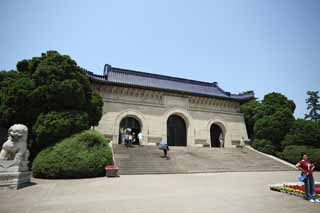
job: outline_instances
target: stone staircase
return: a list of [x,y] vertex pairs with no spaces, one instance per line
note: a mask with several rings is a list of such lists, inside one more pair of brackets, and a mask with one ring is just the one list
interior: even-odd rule
[[280,162],[246,148],[242,149],[236,148],[209,148],[187,147],[170,147],[170,151],[168,152],[169,160],[162,158],[163,152],[155,146],[142,146],[144,147],[135,146],[127,148],[123,145],[113,145],[113,148],[115,163],[119,168],[119,175],[142,174],[167,174],[190,173],[201,173],[224,172],[236,172],[241,171],[245,172],[256,171],[285,171],[294,170],[294,169]]

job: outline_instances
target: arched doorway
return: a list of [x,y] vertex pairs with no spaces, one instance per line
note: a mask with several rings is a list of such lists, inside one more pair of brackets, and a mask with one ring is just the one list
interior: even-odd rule
[[169,146],[186,146],[187,142],[186,144],[186,125],[184,119],[177,115],[172,115],[168,118],[167,123],[167,141]]
[[224,135],[222,130],[220,126],[216,124],[212,124],[210,128],[211,145],[211,147],[224,147]]
[[139,144],[139,141],[137,137],[138,134],[141,130],[140,124],[138,120],[132,117],[126,117],[121,120],[119,130],[119,136],[118,143],[121,144],[122,142],[121,137],[122,139],[123,135],[130,132],[130,133],[134,133],[136,137],[136,144]]

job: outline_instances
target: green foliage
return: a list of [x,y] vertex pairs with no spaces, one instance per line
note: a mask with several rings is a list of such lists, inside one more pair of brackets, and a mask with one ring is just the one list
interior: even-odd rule
[[266,139],[272,141],[272,144],[278,148],[280,147],[280,143],[281,141],[285,136],[289,130],[294,120],[294,118],[291,111],[287,108],[282,108],[273,114],[269,116],[265,116],[257,121],[254,128],[255,136],[255,138],[260,139]]
[[266,95],[265,95],[263,100],[262,101],[262,107],[260,111],[259,112],[259,116],[257,117],[262,117],[266,115],[271,115],[275,113],[280,109],[286,108],[290,109],[291,112],[294,113],[296,107],[294,102],[293,101],[288,99],[287,97],[280,93],[273,92]]
[[314,122],[301,119],[297,119],[299,120],[294,121],[292,126],[290,130],[281,143],[281,144],[283,148],[289,145],[305,145],[320,148],[320,124]]
[[33,176],[39,178],[82,178],[104,176],[105,172],[104,166],[108,164],[113,164],[112,157],[112,153],[107,141],[102,134],[95,131],[88,130],[65,139],[62,141],[40,152],[33,162],[32,168]]
[[101,96],[97,93],[95,91],[92,95],[91,100],[90,98],[90,103],[88,107],[89,120],[90,126],[97,126],[102,115],[103,104],[103,100]]
[[9,85],[15,81],[19,77],[18,72],[12,70],[10,71],[0,71],[0,93],[1,91],[3,92],[2,88],[3,89],[4,89]]
[[293,115],[295,108],[294,102],[283,95],[275,92],[265,95],[261,103],[254,100],[242,105],[241,110],[244,114],[245,119],[249,135],[250,135],[253,127],[254,137],[255,139],[252,145],[256,149],[265,153],[276,155],[292,163],[297,163],[301,158],[301,153],[308,153],[311,160],[315,161],[317,169],[320,169],[320,122],[312,122],[320,120],[320,116],[318,112],[320,108],[318,92],[308,91],[309,98],[306,100],[309,112],[306,115],[306,119],[310,119],[310,121],[300,119],[296,120],[294,119]]
[[37,121],[34,126],[33,130],[36,135],[36,140],[32,147],[40,150],[45,147],[49,146],[58,141],[68,136],[73,134],[84,130],[89,128],[88,115],[84,112],[71,111],[63,112],[53,112],[55,111],[44,114],[39,114]]
[[270,154],[274,154],[281,150],[281,142],[289,131],[295,119],[293,115],[295,108],[295,103],[287,98],[287,97],[280,93],[272,92],[273,93],[266,94],[261,102],[261,103],[255,100],[242,105],[241,110],[244,114],[245,120],[249,135],[254,136],[254,142],[253,146],[259,150]]
[[308,146],[304,146],[288,145],[290,146],[286,146],[283,151],[280,155],[282,158],[294,164],[296,164],[299,160],[303,159],[302,158],[303,153],[309,153],[309,151],[313,148]]
[[320,100],[319,94],[318,96],[319,91],[308,91],[307,94],[309,96],[306,100],[306,102],[308,105],[307,109],[308,111],[306,115],[305,113],[305,119],[309,119],[312,121],[319,122],[320,120],[320,107],[319,98]]
[[41,104],[41,111],[61,110],[65,110],[69,109],[74,110],[76,109],[81,110],[85,110],[85,105],[90,103],[85,96],[85,92],[80,83],[73,79],[68,79],[63,81],[59,81],[53,80],[50,84],[46,85],[42,85],[36,88],[32,93],[32,98],[36,101],[32,104],[36,107],[36,105]]
[[241,111],[244,115],[246,125],[248,133],[249,138],[253,138],[254,132],[254,127],[257,117],[256,117],[260,106],[262,104],[255,99],[241,105],[240,108]]
[[12,72],[7,74],[1,83],[2,86],[0,96],[0,124],[5,127],[9,128],[8,127],[15,123],[23,123],[30,126],[35,119],[35,117],[33,113],[33,109],[27,107],[32,101],[30,94],[34,87],[34,82],[22,75],[16,76],[19,75]]
[[308,154],[310,160],[315,163],[316,167],[316,169],[320,169],[320,148],[315,148],[310,146],[306,146],[302,145],[302,146],[293,145],[289,145],[285,147],[283,151],[280,155],[282,158],[294,164],[295,164],[302,159],[302,155],[305,153]]
[[[73,133],[89,128],[89,125],[97,125],[102,115],[103,102],[101,97],[92,91],[89,79],[83,69],[77,66],[76,62],[66,55],[62,55],[55,51],[48,51],[39,57],[34,57],[29,60],[23,60],[17,63],[17,71],[0,72],[0,126],[7,128],[16,123],[21,123],[27,125],[30,131],[29,139],[36,139],[35,144],[46,144],[50,145],[55,140],[61,139],[68,136]],[[79,123],[74,121],[72,116],[66,116],[66,114],[74,114],[75,111],[82,115]],[[65,128],[68,131],[58,134],[57,132]],[[67,129],[72,125],[72,132]],[[58,117],[58,112],[62,112]]]
[[270,140],[262,139],[256,139],[253,144],[252,146],[256,149],[260,151],[265,153],[274,155],[276,152],[276,148],[272,143]]
[[8,134],[8,130],[7,129],[0,126],[0,147],[2,147],[3,143],[6,142]]

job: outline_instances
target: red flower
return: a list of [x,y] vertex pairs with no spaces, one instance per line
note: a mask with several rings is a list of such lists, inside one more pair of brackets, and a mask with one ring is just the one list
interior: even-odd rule
[[304,191],[304,185],[286,185],[286,187],[287,187],[298,190]]

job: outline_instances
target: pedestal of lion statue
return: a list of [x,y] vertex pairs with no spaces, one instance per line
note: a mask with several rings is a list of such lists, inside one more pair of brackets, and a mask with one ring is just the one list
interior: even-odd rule
[[8,135],[8,140],[4,143],[0,152],[0,189],[4,189],[8,188],[13,189],[18,189],[31,184],[31,176],[32,174],[28,167],[28,162],[29,152],[27,148],[27,143],[28,129],[25,125],[19,124],[15,124],[9,128]]
[[32,173],[33,172],[29,171],[28,165],[28,161],[5,160],[0,160],[0,189],[8,189],[6,188],[14,189],[18,189],[31,184],[31,179]]

